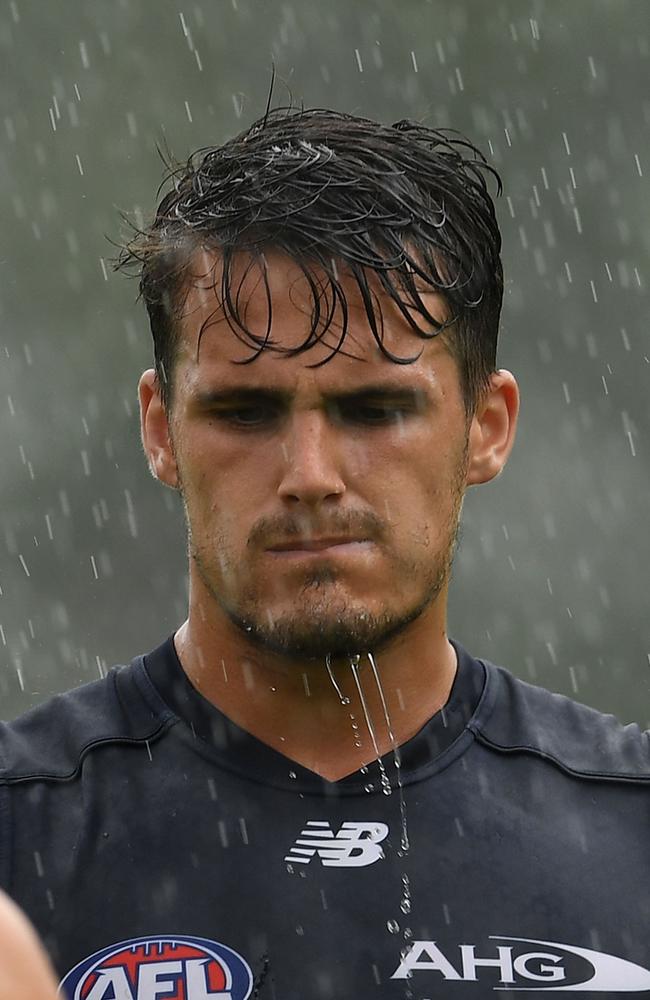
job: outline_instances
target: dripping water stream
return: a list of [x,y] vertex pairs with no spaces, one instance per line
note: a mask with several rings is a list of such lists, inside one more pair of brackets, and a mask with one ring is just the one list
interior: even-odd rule
[[329,678],[337,694],[342,705],[350,705],[350,699],[344,695],[337,681],[331,666],[331,658],[330,654],[326,654],[326,667]]
[[[383,714],[392,751],[399,801],[401,828],[399,857],[404,858],[408,853],[410,847],[403,785],[401,773],[401,760],[376,662],[372,654],[368,651],[367,656],[379,695]],[[371,741],[379,770],[382,792],[386,795],[392,794],[392,787],[380,751],[375,731],[359,676],[360,654],[349,657],[351,670],[362,709],[364,719]],[[411,896],[409,876],[402,870],[400,910],[405,915],[409,914],[411,909]],[[326,668],[333,687],[342,705],[350,706],[350,698],[344,695],[332,669],[331,658],[328,654],[326,658]],[[389,920],[387,926],[391,933],[399,933],[399,923],[394,920]],[[408,927],[404,929],[405,944],[412,934]],[[355,746],[360,746],[357,733],[355,735]],[[367,773],[367,767],[362,767],[362,773]],[[373,786],[369,785],[365,789],[370,791]],[[353,723],[353,729],[358,730],[357,726]],[[354,721],[354,715],[349,716]]]
[[[403,785],[401,774],[401,758],[393,730],[384,693],[376,663],[372,654],[368,651],[367,656],[379,695],[389,738],[391,744],[398,792],[401,827],[399,858],[404,858],[408,853],[410,845],[409,841]],[[379,767],[382,790],[385,794],[392,794],[392,789],[379,748],[358,673],[360,656],[350,658],[350,664],[362,707],[365,720]],[[401,888],[400,911],[407,916],[411,910],[411,894],[409,877],[406,871],[402,870],[401,877]],[[410,927],[404,930],[405,944],[410,936]],[[395,921],[389,921],[387,926],[395,925],[398,930],[400,925]]]
[[381,756],[374,729],[358,674],[360,656],[356,655],[350,658],[350,665],[362,708],[365,721],[371,740],[375,754],[380,773],[380,783],[384,794],[388,795],[392,794],[392,788]]
[[403,785],[401,774],[401,757],[393,731],[383,690],[373,653],[368,652],[367,656],[379,694],[388,734],[392,749],[398,792],[401,823],[401,832],[400,845],[402,852],[407,853],[410,845],[409,841]]
[[[368,651],[367,656],[379,694],[388,734],[392,749],[398,793],[401,825],[400,848],[399,856],[403,857],[408,854],[410,845],[408,831],[404,793],[401,770],[401,756],[394,734],[378,669],[373,655]],[[402,893],[400,903],[400,910],[406,916],[411,912],[411,896],[409,876],[406,871],[402,871],[401,879],[402,885]],[[405,928],[405,944],[409,935],[409,929]]]

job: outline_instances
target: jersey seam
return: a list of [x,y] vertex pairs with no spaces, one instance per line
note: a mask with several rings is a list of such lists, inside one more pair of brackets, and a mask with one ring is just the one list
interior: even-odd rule
[[617,781],[626,784],[638,783],[643,784],[650,782],[650,775],[643,775],[619,772],[578,769],[571,767],[553,754],[538,747],[523,744],[511,745],[502,745],[492,740],[483,733],[480,728],[470,723],[470,728],[479,742],[491,749],[505,753],[526,753],[548,761],[554,764],[562,771],[572,776],[589,780],[603,780],[613,782]]
[[[84,759],[94,750],[100,747],[112,744],[133,745],[143,745],[155,740],[176,722],[176,718],[164,702],[160,702],[155,713],[157,726],[142,736],[111,735],[93,739],[86,743],[77,751],[78,755],[76,764],[72,770],[61,774],[44,771],[33,771],[12,776],[6,772],[0,775],[0,787],[6,787],[32,781],[40,781],[69,782],[79,775]],[[117,681],[120,671],[118,667],[109,674],[116,700],[122,705],[122,700]],[[138,686],[140,693],[150,707],[153,707],[139,684]],[[137,682],[137,670],[132,675]]]
[[66,782],[74,779],[80,772],[83,762],[90,752],[100,747],[112,744],[141,745],[157,740],[161,733],[174,724],[175,720],[165,720],[151,733],[146,736],[136,737],[111,736],[91,741],[80,750],[78,762],[73,770],[63,774],[41,771],[36,771],[15,776],[0,776],[0,786],[6,787],[25,782],[42,780],[47,781]]

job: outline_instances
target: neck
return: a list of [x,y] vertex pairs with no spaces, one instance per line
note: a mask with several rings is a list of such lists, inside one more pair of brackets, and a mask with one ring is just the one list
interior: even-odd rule
[[191,601],[189,617],[175,635],[175,646],[182,665],[192,684],[233,722],[290,759],[334,782],[409,740],[447,702],[456,672],[456,655],[447,638],[444,617],[446,594],[441,593],[437,601],[379,652],[360,651],[359,657],[298,661],[255,646],[220,612],[208,614]]

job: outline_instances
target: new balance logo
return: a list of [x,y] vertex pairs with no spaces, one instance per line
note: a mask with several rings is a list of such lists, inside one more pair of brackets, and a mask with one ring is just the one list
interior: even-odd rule
[[308,821],[306,827],[297,839],[284,860],[291,863],[307,864],[315,857],[319,858],[323,866],[334,867],[362,867],[370,865],[383,858],[384,854],[380,844],[388,835],[389,829],[386,824],[379,822],[345,822],[335,835],[328,822]]

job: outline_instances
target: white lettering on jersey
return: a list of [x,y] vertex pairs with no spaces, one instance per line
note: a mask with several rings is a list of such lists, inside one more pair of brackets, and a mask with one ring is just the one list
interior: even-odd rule
[[370,865],[383,858],[384,854],[380,844],[388,835],[389,829],[386,824],[379,822],[344,822],[336,835],[327,822],[315,821],[308,821],[306,827],[297,839],[284,860],[288,862],[307,864],[315,857],[319,858],[322,864],[329,867],[361,867]]
[[434,941],[415,940],[391,978],[396,979],[403,979],[410,978],[414,971],[436,971],[441,973],[443,978],[448,981],[460,981],[464,978],[452,965],[440,950]]
[[[643,992],[650,989],[650,970],[624,959],[590,949],[554,942],[497,935],[492,935],[489,940],[514,942],[514,946],[495,946],[496,956],[477,957],[475,945],[463,944],[459,946],[460,964],[455,967],[434,941],[414,941],[391,977],[395,979],[408,979],[416,972],[437,972],[447,981],[478,981],[482,976],[480,970],[491,967],[499,971],[499,981],[504,986],[494,986],[494,989],[588,992]],[[579,982],[569,983],[563,960],[568,954],[584,958],[591,966],[590,977]],[[542,946],[550,951],[525,951],[521,945]],[[526,981],[547,984],[533,987],[526,985]]]
[[179,975],[183,969],[182,961],[165,961],[149,963],[140,967],[138,978],[137,1000],[158,1000],[168,994],[176,992],[176,983]]
[[137,976],[137,988],[134,996],[123,967],[99,969],[98,978],[85,1000],[162,1000],[170,994],[177,995],[179,974],[185,973],[184,983],[187,991],[182,994],[189,1000],[232,1000],[232,995],[230,991],[209,992],[204,965],[209,959],[189,959],[184,962],[165,960],[140,965]]
[[113,969],[103,969],[99,971],[97,980],[87,995],[86,1000],[104,1000],[108,997],[112,997],[116,1000],[134,1000],[124,968],[117,967]]
[[187,959],[185,968],[186,978],[187,1000],[232,1000],[232,995],[230,990],[226,991],[210,992],[208,989],[207,976],[205,966],[209,959]]

